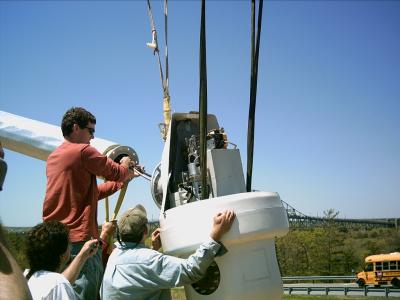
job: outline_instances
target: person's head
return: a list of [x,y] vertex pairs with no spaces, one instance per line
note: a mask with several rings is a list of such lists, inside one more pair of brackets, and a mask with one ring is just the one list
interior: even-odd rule
[[1,157],[0,160],[0,190],[1,192],[3,188],[3,184],[6,176],[7,170],[7,164]]
[[148,234],[148,222],[146,210],[143,206],[139,204],[134,207],[129,209],[123,213],[118,223],[118,227],[119,233],[123,242],[131,242],[138,243],[142,242],[143,237]]
[[59,272],[69,260],[70,256],[69,237],[68,239],[69,232],[68,228],[63,224],[57,221],[46,221],[39,224],[32,228],[28,233],[26,241],[25,250],[30,267],[29,278],[35,271],[44,270],[55,272]]
[[4,151],[0,140],[0,158],[3,159],[4,159]]
[[4,160],[4,153],[1,142],[0,140],[0,191],[2,191],[3,184],[6,176],[7,170],[7,164]]
[[88,144],[94,136],[95,129],[96,119],[93,114],[92,114],[83,108],[79,107],[73,107],[64,114],[61,125],[62,132],[64,137],[72,142],[77,143],[84,143]]

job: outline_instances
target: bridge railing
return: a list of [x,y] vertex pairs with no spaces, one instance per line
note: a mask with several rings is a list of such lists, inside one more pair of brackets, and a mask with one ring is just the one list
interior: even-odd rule
[[387,287],[379,288],[371,287],[367,286],[363,288],[356,287],[340,286],[331,286],[327,287],[317,286],[284,286],[284,292],[290,295],[295,292],[296,294],[300,294],[305,292],[309,295],[313,293],[314,295],[321,294],[322,291],[324,295],[329,295],[330,292],[341,292],[346,296],[351,293],[354,294],[368,296],[369,292],[374,294],[379,293],[384,293],[386,297],[392,296],[396,296],[396,297],[400,296],[400,288]]

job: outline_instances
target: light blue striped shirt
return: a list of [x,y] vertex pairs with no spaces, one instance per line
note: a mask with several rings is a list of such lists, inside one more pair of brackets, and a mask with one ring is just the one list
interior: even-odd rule
[[145,300],[171,300],[170,288],[176,287],[193,283],[201,279],[222,245],[211,239],[200,245],[196,252],[186,259],[183,259],[163,254],[157,251],[147,248],[144,244],[128,243],[121,244],[116,243],[117,247],[110,255],[104,275],[103,281],[100,292],[101,299],[108,300],[126,299]]

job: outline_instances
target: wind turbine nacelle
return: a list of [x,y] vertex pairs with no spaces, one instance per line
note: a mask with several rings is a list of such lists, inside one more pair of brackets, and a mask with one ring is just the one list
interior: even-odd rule
[[289,225],[286,211],[277,193],[267,192],[246,192],[242,166],[239,150],[235,147],[229,150],[228,143],[224,130],[220,128],[215,115],[208,115],[207,120],[208,133],[207,138],[207,188],[208,199],[201,199],[201,180],[199,140],[199,115],[195,113],[174,113],[172,118],[160,165],[154,171],[151,185],[153,198],[160,210],[161,238],[164,252],[181,257],[186,257],[193,253],[209,236],[212,226],[212,217],[219,212],[228,209],[234,210],[236,217],[231,229],[223,238],[221,242],[225,245],[229,252],[221,257],[216,257],[203,279],[191,285],[185,286],[187,299],[255,299],[280,299],[283,292],[282,282],[275,252],[275,238],[285,235],[288,231]]

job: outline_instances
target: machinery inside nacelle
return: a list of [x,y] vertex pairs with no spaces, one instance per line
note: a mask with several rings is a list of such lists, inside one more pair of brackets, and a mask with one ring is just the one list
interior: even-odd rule
[[[153,172],[151,188],[153,198],[158,207],[162,208],[163,193],[161,179],[166,180],[165,175],[161,173],[161,164],[168,164],[168,184],[167,193],[165,200],[164,211],[169,209],[175,207],[199,200],[201,200],[202,188],[201,182],[200,155],[199,128],[199,119],[197,113],[177,113],[172,116],[171,127],[164,150],[167,154],[162,161]],[[244,179],[239,150],[234,147],[234,149],[228,149],[228,144],[233,144],[228,142],[226,133],[221,126],[220,128],[215,115],[208,115],[207,154],[207,179],[206,194],[211,198],[236,193],[245,192]]]

